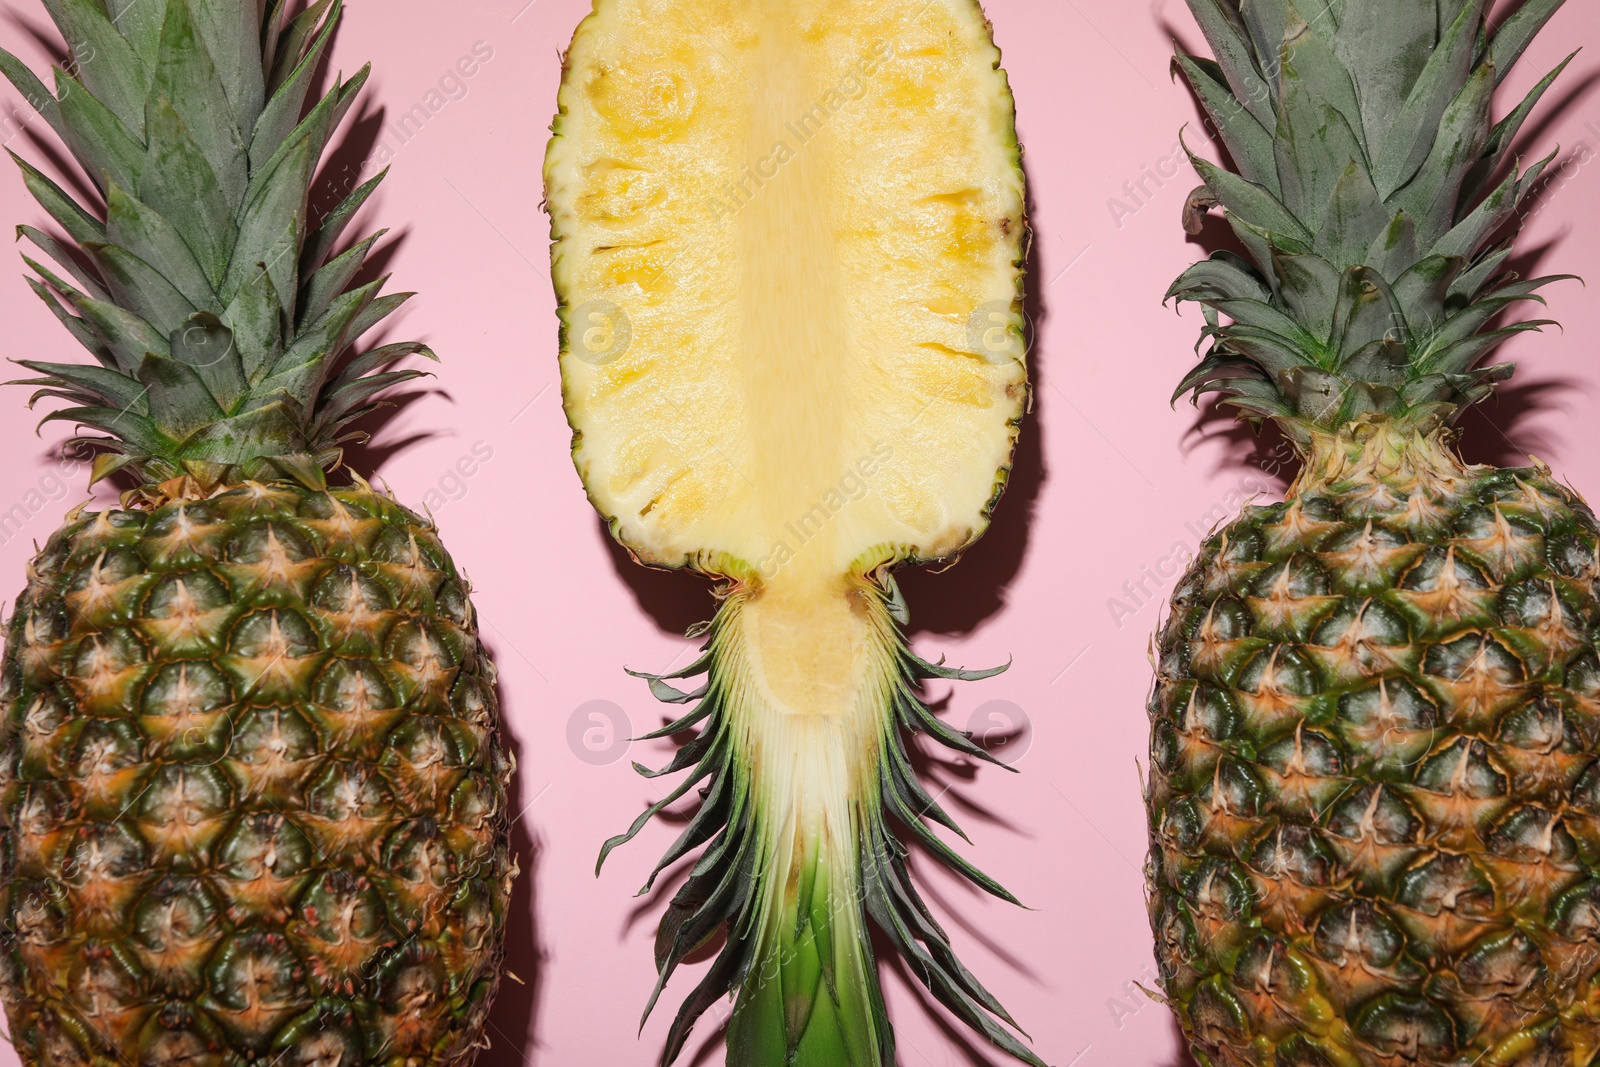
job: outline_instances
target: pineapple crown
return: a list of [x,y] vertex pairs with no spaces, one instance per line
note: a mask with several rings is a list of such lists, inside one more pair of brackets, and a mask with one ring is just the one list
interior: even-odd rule
[[55,130],[93,184],[103,202],[92,211],[15,154],[26,185],[69,241],[26,225],[18,228],[63,274],[25,254],[30,286],[95,359],[93,364],[16,361],[42,376],[20,382],[71,405],[45,416],[109,434],[72,439],[98,447],[93,479],[126,468],[143,485],[190,477],[204,487],[249,478],[289,478],[320,488],[345,443],[362,437],[349,425],[378,406],[374,395],[421,372],[389,367],[409,354],[433,355],[420,342],[387,343],[344,359],[354,342],[412,294],[379,295],[385,279],[350,287],[381,230],[336,253],[343,229],[383,178],[383,172],[351,191],[320,220],[312,220],[309,192],[319,159],[369,74],[369,65],[306,108],[309,89],[342,10],[340,0],[318,0],[296,17],[286,17],[284,1],[202,0],[43,0],[71,50],[67,69],[54,68],[54,95],[15,57],[0,49],[0,69]]
[[1204,212],[1218,205],[1249,258],[1222,251],[1184,272],[1166,295],[1203,304],[1209,349],[1173,395],[1218,393],[1248,417],[1273,417],[1298,445],[1366,416],[1390,417],[1423,431],[1448,424],[1513,373],[1512,363],[1485,364],[1485,357],[1510,335],[1552,324],[1542,319],[1490,329],[1495,316],[1557,278],[1522,279],[1504,270],[1520,205],[1555,154],[1520,172],[1508,152],[1526,117],[1572,56],[1543,79],[1511,113],[1496,123],[1489,118],[1492,92],[1564,0],[1527,0],[1490,31],[1487,0],[1298,0],[1187,0],[1216,58],[1178,54],[1173,62],[1196,94],[1236,169],[1229,170],[1189,153],[1204,183],[1189,199],[1184,226],[1199,233]]

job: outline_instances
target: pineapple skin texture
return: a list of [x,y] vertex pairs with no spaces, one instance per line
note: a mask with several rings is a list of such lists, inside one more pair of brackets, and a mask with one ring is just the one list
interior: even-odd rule
[[1542,469],[1459,467],[1437,479],[1352,473],[1244,513],[1210,538],[1177,588],[1158,641],[1159,671],[1150,701],[1148,901],[1163,989],[1199,1062],[1206,1067],[1587,1067],[1600,1061],[1600,669],[1600,530],[1589,507]]
[[177,500],[152,509],[74,513],[35,559],[7,632],[0,691],[0,985],[12,1038],[25,1065],[178,1064],[206,1067],[258,1062],[322,1066],[469,1064],[475,1056],[501,970],[504,923],[517,866],[510,854],[507,791],[514,764],[501,735],[492,667],[479,642],[468,589],[428,522],[366,486],[317,492],[294,485],[250,483],[201,500]]

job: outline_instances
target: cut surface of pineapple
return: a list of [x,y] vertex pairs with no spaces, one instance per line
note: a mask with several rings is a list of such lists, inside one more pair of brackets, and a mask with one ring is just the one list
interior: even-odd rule
[[577,464],[596,506],[640,560],[804,587],[897,558],[939,558],[957,551],[981,532],[1010,454],[1025,391],[1018,284],[1024,208],[1010,97],[980,10],[967,0],[883,0],[846,6],[820,2],[602,0],[574,40],[546,172],[556,246],[553,265],[567,331],[562,375]]

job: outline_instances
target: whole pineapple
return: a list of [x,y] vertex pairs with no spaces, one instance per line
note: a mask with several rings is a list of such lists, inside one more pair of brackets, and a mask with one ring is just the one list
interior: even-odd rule
[[477,1053],[501,968],[503,926],[513,877],[506,792],[513,764],[500,734],[491,666],[478,641],[469,590],[427,521],[364,483],[333,489],[324,476],[381,390],[418,372],[385,368],[425,347],[409,341],[360,350],[356,341],[407,298],[352,283],[378,234],[337,253],[342,231],[379,181],[364,183],[318,219],[307,196],[318,160],[368,74],[341,81],[307,110],[307,93],[341,11],[325,0],[294,17],[251,0],[143,0],[106,9],[99,0],[46,0],[73,54],[53,97],[15,57],[0,52],[0,68],[64,140],[104,199],[104,211],[87,209],[25,162],[24,182],[72,243],[26,225],[20,228],[58,267],[28,259],[33,289],[95,358],[94,364],[26,362],[42,395],[73,405],[47,416],[98,429],[95,479],[120,471],[135,483],[119,510],[75,510],[36,557],[7,629],[0,693],[0,988],[16,1049],[29,1064],[468,1064]]
[[1507,470],[1465,465],[1453,450],[1451,422],[1513,369],[1482,360],[1506,336],[1541,323],[1489,328],[1496,315],[1552,279],[1521,280],[1503,270],[1518,204],[1549,161],[1500,177],[1510,143],[1554,73],[1500,123],[1488,118],[1492,91],[1561,1],[1530,0],[1491,29],[1485,0],[1351,0],[1302,9],[1284,0],[1189,0],[1218,59],[1177,58],[1238,168],[1235,173],[1195,159],[1205,183],[1192,207],[1220,205],[1249,258],[1222,252],[1184,273],[1170,294],[1205,304],[1212,348],[1178,391],[1218,392],[1250,418],[1272,418],[1300,451],[1305,466],[1281,505],[1253,506],[1210,538],[1173,597],[1152,698],[1149,890],[1163,988],[1201,1064],[1294,1067],[1590,1066],[1600,1052],[1600,533],[1592,511],[1542,465]]

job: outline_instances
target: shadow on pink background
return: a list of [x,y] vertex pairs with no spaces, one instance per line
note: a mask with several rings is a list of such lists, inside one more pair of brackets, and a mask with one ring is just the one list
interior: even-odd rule
[[[1180,229],[1180,208],[1197,179],[1177,149],[1178,128],[1197,114],[1186,91],[1167,76],[1172,40],[1201,44],[1182,0],[990,0],[987,6],[1015,93],[1032,197],[1035,411],[1026,425],[1013,481],[987,538],[946,574],[903,573],[918,653],[974,667],[1015,659],[1007,674],[957,689],[942,708],[946,719],[986,737],[1021,773],[935,760],[924,768],[976,842],[966,853],[1035,910],[995,903],[926,861],[912,863],[968,967],[1004,1001],[1054,1067],[1178,1067],[1187,1062],[1167,1013],[1137,989],[1155,985],[1140,870],[1145,844],[1138,764],[1144,758],[1148,636],[1174,580],[1173,560],[1251,491],[1279,491],[1291,473],[1282,444],[1166,400],[1192,359],[1200,316],[1161,308],[1162,291],[1201,250]],[[686,663],[695,646],[679,634],[712,610],[703,581],[638,569],[605,536],[572,470],[556,380],[556,329],[539,174],[564,49],[589,0],[501,0],[449,6],[412,0],[352,0],[332,58],[347,73],[372,59],[376,72],[326,176],[349,187],[389,162],[393,173],[363,213],[364,229],[391,227],[376,257],[395,289],[420,292],[384,331],[428,341],[445,362],[401,403],[362,456],[406,503],[431,506],[453,555],[471,576],[520,760],[518,844],[523,868],[511,929],[511,968],[530,984],[504,983],[484,1064],[653,1066],[678,999],[697,976],[680,973],[641,1035],[634,1033],[654,978],[649,945],[671,881],[642,902],[631,897],[677,829],[658,822],[592,874],[598,846],[662,793],[628,766],[665,762],[669,744],[621,741],[663,724],[663,708],[623,666],[659,673]],[[1588,289],[1567,282],[1545,291],[1565,331],[1516,338],[1503,352],[1523,365],[1518,378],[1464,424],[1469,458],[1504,463],[1535,453],[1591,499],[1600,499],[1600,365],[1593,359],[1600,304]],[[1600,168],[1585,165],[1600,148],[1600,60],[1579,56],[1521,140],[1525,159],[1561,146],[1567,159],[1530,210],[1521,267],[1600,277]],[[1,393],[0,576],[19,589],[31,548],[82,495],[83,471],[64,480],[50,447],[66,433],[54,425],[36,438],[21,388]],[[900,968],[887,967],[888,998],[905,1067],[1000,1064],[1007,1060],[947,1021]],[[82,354],[21,281],[19,263],[0,277],[5,356],[74,360]],[[1573,2],[1554,21],[1504,88],[1503,107],[1578,44],[1600,40],[1600,12]],[[0,42],[41,70],[53,32],[39,3],[2,0]],[[58,173],[27,107],[9,87],[0,91],[0,136],[9,148]],[[0,222],[42,221],[12,167],[0,165]],[[575,713],[582,728],[615,731],[614,761],[598,765],[575,756],[568,732]],[[712,1025],[725,1006],[708,1013],[682,1062],[721,1063]]]

